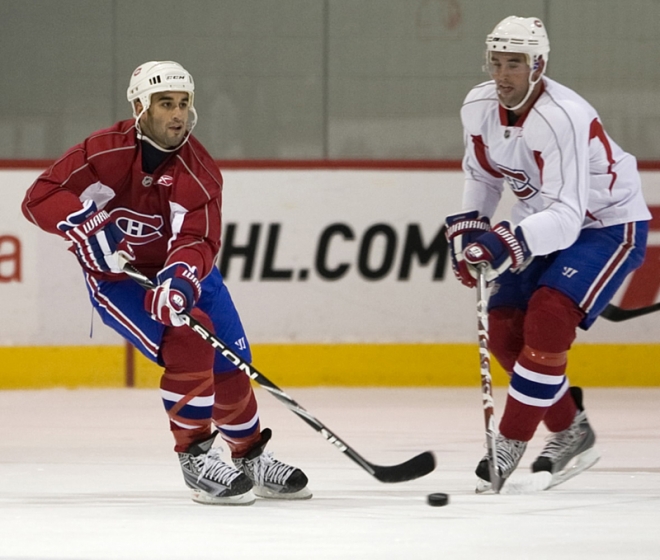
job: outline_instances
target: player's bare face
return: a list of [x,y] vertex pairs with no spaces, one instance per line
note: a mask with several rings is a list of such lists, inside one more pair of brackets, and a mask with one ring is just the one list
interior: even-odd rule
[[140,124],[142,132],[162,148],[169,149],[177,147],[185,138],[189,116],[189,94],[185,92],[160,92],[152,95],[151,101],[148,111],[141,117]]
[[520,53],[513,53],[491,52],[488,66],[488,70],[496,85],[497,94],[500,102],[505,106],[510,107],[514,107],[522,101],[530,87],[529,82],[530,69],[525,55]]

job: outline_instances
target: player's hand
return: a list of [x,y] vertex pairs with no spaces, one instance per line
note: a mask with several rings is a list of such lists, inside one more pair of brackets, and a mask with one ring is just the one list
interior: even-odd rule
[[57,228],[66,234],[72,243],[72,248],[83,267],[94,272],[106,272],[121,273],[123,263],[120,258],[120,252],[125,260],[134,260],[133,250],[125,240],[123,233],[105,210],[97,211],[96,204],[89,199],[83,205],[82,209],[71,214],[64,220],[57,224]]
[[476,278],[476,270],[479,265],[484,265],[484,278],[489,282],[495,279],[504,272],[510,269],[514,272],[524,269],[531,260],[532,256],[524,237],[522,230],[519,226],[512,232],[510,222],[505,221],[495,225],[491,231],[480,236],[464,250],[464,258],[471,274]]
[[168,326],[178,327],[185,324],[179,313],[191,310],[201,295],[201,287],[194,268],[182,262],[177,262],[165,268],[158,273],[156,280],[156,286],[148,291],[145,296],[145,309],[151,314],[152,318]]
[[476,240],[480,235],[490,230],[490,223],[488,218],[479,216],[477,211],[456,214],[449,216],[445,219],[446,227],[446,237],[450,248],[452,267],[454,274],[459,281],[470,288],[476,286],[476,280],[472,274],[464,260],[463,254],[468,245]]

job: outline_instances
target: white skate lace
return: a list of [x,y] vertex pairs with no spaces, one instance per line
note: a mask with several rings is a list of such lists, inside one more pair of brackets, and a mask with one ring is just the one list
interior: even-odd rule
[[273,458],[272,452],[263,452],[260,456],[253,460],[247,462],[253,476],[254,482],[257,486],[264,486],[266,482],[274,483],[280,485],[284,485],[289,476],[296,468],[282,463]]
[[527,442],[525,442],[497,437],[497,463],[501,474],[506,476],[516,468],[527,446]]
[[203,478],[216,481],[228,486],[237,477],[241,474],[238,470],[223,461],[220,454],[221,448],[213,448],[203,456],[199,456],[194,459],[200,472],[197,478],[198,483]]
[[547,443],[540,454],[540,457],[546,457],[555,463],[561,458],[573,452],[580,440],[582,434],[580,428],[580,423],[577,417],[572,425],[564,431],[552,434],[546,438]]

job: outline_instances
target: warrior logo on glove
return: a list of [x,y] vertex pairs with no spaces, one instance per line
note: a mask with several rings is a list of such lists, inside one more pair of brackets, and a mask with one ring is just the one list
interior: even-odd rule
[[71,250],[75,253],[82,266],[91,271],[100,273],[104,272],[119,273],[123,271],[120,256],[129,261],[134,259],[134,253],[130,245],[126,242],[124,234],[107,212],[103,210],[97,211],[97,205],[91,200],[86,200],[81,209],[68,215],[66,219],[57,224],[57,228],[66,234],[67,238],[72,242]]

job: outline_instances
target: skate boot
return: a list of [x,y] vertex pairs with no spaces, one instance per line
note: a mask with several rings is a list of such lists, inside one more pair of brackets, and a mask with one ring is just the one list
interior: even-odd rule
[[252,481],[254,494],[263,498],[296,500],[312,498],[312,494],[307,487],[308,478],[300,469],[283,463],[273,458],[272,453],[263,451],[272,434],[270,429],[264,429],[261,433],[261,438],[257,446],[250,451],[246,456],[232,459],[239,471],[243,472]]
[[532,465],[532,473],[547,471],[553,475],[549,488],[562,483],[594,465],[600,458],[600,453],[595,447],[595,434],[588,421],[582,402],[582,390],[578,387],[570,387],[570,391],[578,407],[578,411],[571,425],[564,431],[552,434],[547,438],[547,443],[540,454]]
[[[498,433],[496,437],[497,461],[497,470],[502,480],[502,485],[517,467],[527,447],[527,442],[520,441],[507,438]],[[492,488],[490,477],[489,464],[489,456],[487,453],[479,463],[475,471],[478,478],[476,492],[481,493],[488,491]]]
[[178,453],[180,463],[186,485],[190,488],[193,501],[204,504],[219,505],[249,505],[255,503],[255,497],[252,491],[252,482],[246,475],[223,461],[220,456],[220,449],[211,447],[218,431],[205,439],[194,443],[186,451]]

